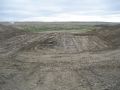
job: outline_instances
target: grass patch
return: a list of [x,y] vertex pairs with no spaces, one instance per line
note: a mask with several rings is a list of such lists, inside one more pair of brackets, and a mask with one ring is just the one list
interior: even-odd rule
[[49,26],[45,25],[47,26],[24,26],[24,30],[26,31],[33,32],[39,32],[52,31],[72,31],[85,32],[90,31],[94,29],[94,26],[83,25],[79,26],[51,26],[47,25]]

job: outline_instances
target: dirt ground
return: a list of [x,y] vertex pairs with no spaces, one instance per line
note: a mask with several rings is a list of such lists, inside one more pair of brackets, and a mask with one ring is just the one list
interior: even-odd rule
[[35,33],[27,32],[17,29],[19,28],[4,26],[5,25],[0,25],[0,90],[120,90],[120,47],[119,49],[120,44],[119,39],[120,41],[120,29],[119,25],[117,26],[96,26],[101,28],[99,28],[90,32],[83,33],[69,32],[41,32]]

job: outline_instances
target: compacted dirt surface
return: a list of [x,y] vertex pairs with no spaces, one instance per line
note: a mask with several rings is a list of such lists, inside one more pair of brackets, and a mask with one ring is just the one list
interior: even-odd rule
[[67,32],[48,32],[34,33],[23,31],[11,26],[0,25],[0,90],[120,90],[120,48],[119,50],[120,42],[120,26],[95,26],[99,28],[90,32],[83,33]]

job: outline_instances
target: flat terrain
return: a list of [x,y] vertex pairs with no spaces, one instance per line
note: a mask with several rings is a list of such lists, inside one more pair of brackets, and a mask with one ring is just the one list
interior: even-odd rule
[[120,90],[120,34],[120,25],[118,24],[102,23],[104,24],[86,23],[17,23],[13,24],[0,24],[0,90]]

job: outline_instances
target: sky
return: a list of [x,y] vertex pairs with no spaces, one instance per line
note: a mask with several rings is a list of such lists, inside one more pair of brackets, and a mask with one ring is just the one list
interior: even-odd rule
[[63,21],[96,21],[113,22],[120,22],[120,0],[0,0],[0,21],[42,21],[46,22]]

